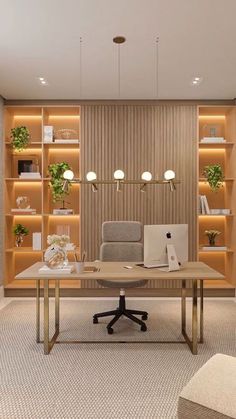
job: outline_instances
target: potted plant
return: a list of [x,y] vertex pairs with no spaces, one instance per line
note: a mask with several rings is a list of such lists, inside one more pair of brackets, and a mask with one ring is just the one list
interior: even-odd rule
[[69,164],[65,162],[61,162],[59,163],[55,163],[48,166],[48,170],[51,177],[50,182],[50,186],[52,190],[53,202],[55,202],[62,201],[63,209],[65,208],[64,205],[64,197],[69,194],[69,188],[71,183],[72,182],[68,181],[68,188],[66,189],[63,188],[64,182],[63,173],[64,175],[65,170],[71,170],[71,168]]
[[221,234],[222,233],[216,230],[207,230],[206,229],[205,234],[208,238],[209,244],[209,246],[215,246],[215,241],[217,236]]
[[21,151],[25,149],[28,145],[30,136],[28,128],[24,126],[21,126],[11,129],[11,137],[12,141],[11,144],[14,150]]
[[29,234],[29,232],[28,228],[27,228],[21,224],[16,224],[13,228],[13,232],[15,235],[15,243],[16,247],[20,247],[22,245],[23,241],[23,237]]
[[224,176],[222,168],[220,164],[214,164],[216,165],[211,165],[205,166],[204,171],[204,176],[205,176],[210,187],[213,192],[217,192],[222,185],[223,185]]

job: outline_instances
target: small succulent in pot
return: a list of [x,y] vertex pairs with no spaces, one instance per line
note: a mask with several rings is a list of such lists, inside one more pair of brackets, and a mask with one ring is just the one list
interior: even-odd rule
[[16,247],[21,247],[21,246],[23,242],[23,237],[29,234],[29,229],[24,226],[21,224],[16,224],[13,228],[13,232],[15,235],[15,241]]
[[216,230],[207,230],[206,229],[205,234],[208,238],[209,242],[209,246],[215,246],[215,243],[216,237],[220,235],[221,233],[220,231]]
[[23,151],[28,145],[30,136],[28,128],[24,126],[19,126],[12,129],[11,130],[11,137],[12,141],[11,144],[14,150],[21,151]]

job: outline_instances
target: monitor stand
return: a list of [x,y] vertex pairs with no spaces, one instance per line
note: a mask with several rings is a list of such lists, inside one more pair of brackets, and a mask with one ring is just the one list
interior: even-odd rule
[[180,268],[174,245],[169,244],[168,246],[167,244],[167,253],[168,267],[164,268],[160,268],[160,270],[168,272],[180,270]]

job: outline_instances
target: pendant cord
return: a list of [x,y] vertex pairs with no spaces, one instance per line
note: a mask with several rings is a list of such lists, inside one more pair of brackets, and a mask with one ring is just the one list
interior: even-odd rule
[[158,69],[159,70],[158,66],[159,62],[159,37],[156,37],[156,76],[155,80],[156,84],[156,99],[158,99],[158,79],[159,73]]
[[118,44],[118,96],[120,99],[120,44]]
[[80,98],[82,98],[82,37],[80,37],[80,55],[79,70],[80,73],[79,78],[79,84]]

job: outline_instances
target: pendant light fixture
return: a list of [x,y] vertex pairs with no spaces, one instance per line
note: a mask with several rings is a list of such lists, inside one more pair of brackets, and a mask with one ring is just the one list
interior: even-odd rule
[[118,86],[118,96],[120,99],[121,84],[120,69],[121,71],[120,60],[120,46],[124,43],[126,42],[126,38],[123,36],[117,36],[113,38],[113,44],[114,42],[117,46],[118,51],[117,64],[117,68]]

